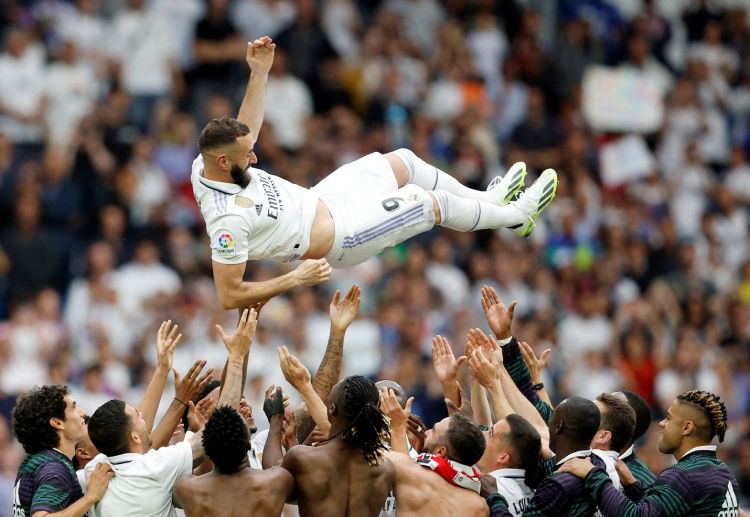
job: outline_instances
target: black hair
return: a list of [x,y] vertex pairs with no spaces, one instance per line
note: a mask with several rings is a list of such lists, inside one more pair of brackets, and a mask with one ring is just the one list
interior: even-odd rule
[[[197,406],[198,402],[199,402],[205,398],[216,388],[221,386],[221,381],[214,379],[207,384],[192,401]],[[188,413],[189,415],[189,406],[185,406],[182,416],[181,421],[182,421],[184,430],[187,432],[189,428]]]
[[579,443],[590,443],[596,434],[600,426],[601,415],[599,409],[593,401],[579,396],[572,396],[560,403],[555,410],[559,421],[563,421],[565,432],[569,438]]
[[618,452],[625,448],[631,442],[636,421],[635,411],[628,403],[613,395],[606,393],[602,393],[595,399],[606,407],[606,411],[601,412],[600,421],[600,429],[608,430],[611,434],[611,441],[610,445],[611,449]]
[[465,465],[472,466],[481,458],[484,452],[486,444],[485,438],[479,426],[461,413],[454,413],[450,418],[446,438],[449,459],[456,461]]
[[224,117],[225,118],[213,119],[208,122],[202,131],[199,138],[199,148],[202,153],[209,150],[234,143],[237,138],[249,134],[250,130],[248,126],[234,118]]
[[226,474],[230,474],[235,471],[245,458],[249,448],[249,433],[246,423],[238,411],[229,406],[223,406],[216,409],[206,424],[202,436],[202,444],[206,455],[210,458],[217,470]]
[[33,454],[42,450],[54,448],[59,445],[59,438],[58,431],[50,425],[49,420],[54,417],[64,421],[66,405],[64,399],[69,393],[68,387],[60,385],[46,385],[41,387],[36,387],[21,395],[18,399],[12,412],[11,425],[13,433],[28,454]]
[[92,415],[88,425],[88,434],[93,444],[99,452],[111,457],[128,452],[128,435],[131,425],[131,420],[125,410],[127,405],[121,400],[113,399],[100,406]]
[[634,442],[644,435],[647,431],[651,423],[652,419],[651,409],[643,397],[631,391],[623,390],[619,391],[625,396],[629,405],[633,408],[635,415],[635,426],[632,439],[632,442]]
[[537,463],[541,448],[541,438],[535,427],[525,419],[519,415],[513,413],[506,416],[505,419],[509,426],[510,431],[507,437],[508,444],[512,451],[511,457],[515,460],[517,467],[528,470],[532,470]]
[[390,437],[389,418],[378,408],[379,398],[379,393],[374,383],[370,380],[362,376],[350,376],[341,381],[342,394],[339,409],[341,416],[346,423],[341,435],[343,441],[356,447],[361,451],[370,465],[376,466],[383,462],[385,452],[389,449]]
[[710,441],[715,434],[718,438],[720,443],[723,442],[727,427],[727,411],[725,405],[718,395],[706,391],[698,390],[691,390],[677,396],[677,401],[690,405],[703,411],[711,427],[710,435],[704,437]]

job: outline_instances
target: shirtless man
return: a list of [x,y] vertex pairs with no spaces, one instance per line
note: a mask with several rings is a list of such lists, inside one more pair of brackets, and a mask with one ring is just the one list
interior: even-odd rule
[[[404,241],[437,225],[463,232],[485,229],[510,228],[523,237],[530,235],[537,219],[555,196],[558,178],[554,170],[546,169],[534,184],[514,199],[523,186],[526,173],[525,164],[518,162],[504,177],[493,180],[487,191],[478,191],[464,186],[450,175],[423,161],[407,148],[384,154],[375,152],[341,167],[309,190],[251,166],[258,161],[253,149],[263,122],[267,76],[273,61],[274,45],[267,36],[248,44],[247,61],[252,73],[237,118],[214,119],[202,130],[199,142],[200,154],[192,164],[191,180],[194,195],[204,218],[211,243],[214,278],[220,304],[226,309],[246,307],[302,285],[315,285],[328,280],[332,267],[349,267],[365,261],[386,248]],[[262,259],[290,262],[305,259],[296,269],[282,276],[258,282],[243,281],[247,261]]]
[[328,400],[328,416],[330,423],[329,438],[313,447],[301,445],[293,448],[285,454],[282,466],[294,476],[294,497],[298,502],[301,516],[341,517],[345,516],[378,517],[395,477],[393,466],[385,457],[390,436],[387,419],[378,407],[378,392],[373,382],[361,376],[352,376],[344,379],[334,386]]
[[381,405],[391,419],[392,450],[388,455],[396,470],[395,490],[396,500],[396,515],[401,516],[419,516],[434,517],[440,515],[459,515],[467,517],[487,516],[489,511],[486,501],[479,495],[480,489],[479,472],[473,465],[482,457],[485,447],[485,439],[478,425],[459,412],[436,423],[432,430],[428,430],[423,453],[414,462],[406,453],[406,430],[411,403],[407,402],[406,408],[400,408],[393,391],[381,392]]
[[[258,516],[278,517],[282,512],[285,502],[293,487],[293,480],[289,472],[279,467],[272,467],[266,470],[259,470],[251,468],[248,460],[249,434],[247,426],[241,415],[233,408],[226,406],[216,409],[203,430],[203,448],[214,465],[214,471],[198,477],[184,478],[177,482],[175,494],[177,500],[182,506],[187,516],[223,517]],[[283,414],[283,404],[279,398],[279,403]]]

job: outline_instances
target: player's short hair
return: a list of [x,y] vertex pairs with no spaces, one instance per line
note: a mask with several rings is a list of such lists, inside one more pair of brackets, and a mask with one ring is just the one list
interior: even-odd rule
[[474,465],[482,456],[484,452],[486,444],[485,438],[479,426],[474,422],[461,413],[455,413],[450,417],[448,429],[445,435],[446,439],[449,459],[470,466]]
[[705,414],[711,427],[710,431],[706,432],[704,438],[710,442],[714,435],[718,437],[720,443],[723,442],[726,431],[728,426],[727,421],[727,411],[725,405],[720,399],[718,395],[702,390],[693,390],[680,394],[676,399],[681,403],[686,404],[699,409]]
[[635,411],[627,402],[620,399],[611,394],[606,393],[602,393],[595,399],[606,407],[605,411],[601,412],[599,428],[611,432],[611,441],[610,446],[612,450],[619,451],[629,444],[632,438],[635,427],[636,420]]
[[516,467],[531,470],[536,463],[540,453],[541,447],[541,438],[536,428],[524,418],[519,415],[513,413],[506,416],[505,419],[508,424],[510,431],[507,436],[508,444],[512,452],[511,456],[515,461]]
[[203,152],[227,145],[233,144],[237,138],[249,134],[250,130],[248,126],[234,118],[224,117],[225,118],[213,119],[208,122],[202,131],[199,138],[199,150]]
[[100,406],[92,415],[88,425],[88,431],[89,437],[98,451],[109,457],[123,454],[128,452],[128,436],[131,426],[131,420],[126,411],[126,403],[121,400],[113,399]]
[[341,398],[339,409],[346,424],[341,436],[343,441],[357,447],[363,454],[370,465],[376,466],[383,462],[386,451],[390,448],[389,444],[391,438],[388,417],[379,409],[379,393],[374,383],[370,380],[362,376],[351,376],[341,380]]
[[11,425],[13,433],[21,444],[28,455],[44,450],[59,446],[59,436],[57,430],[50,425],[49,420],[54,417],[64,421],[66,404],[64,399],[69,393],[68,387],[60,385],[46,385],[41,387],[36,387],[19,396],[12,412]]
[[249,433],[246,423],[238,411],[229,406],[223,406],[216,409],[206,424],[202,436],[202,444],[205,452],[219,471],[228,474],[233,473],[246,457],[249,447]]
[[599,428],[601,416],[599,409],[594,402],[586,398],[577,396],[572,396],[560,403],[555,409],[553,419],[563,422],[566,430],[566,434],[576,441],[589,443],[594,437]]
[[651,423],[652,419],[651,409],[643,397],[631,391],[624,390],[620,390],[627,400],[628,404],[634,409],[636,423],[631,441],[634,442],[643,436],[647,431]]

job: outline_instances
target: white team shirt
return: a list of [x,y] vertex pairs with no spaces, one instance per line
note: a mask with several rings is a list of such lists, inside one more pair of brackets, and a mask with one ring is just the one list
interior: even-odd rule
[[[144,454],[130,453],[109,457],[100,454],[84,467],[84,480],[99,462],[107,462],[115,472],[115,476],[110,482],[103,498],[89,510],[89,517],[105,517],[109,516],[128,517],[175,517],[176,513],[172,503],[172,494],[176,482],[179,478],[192,474],[192,450],[189,441],[184,441],[177,444],[150,451]],[[86,494],[86,485],[82,483],[82,489]]]
[[506,499],[510,513],[516,517],[522,516],[524,511],[529,504],[534,495],[534,491],[525,484],[525,476],[526,473],[524,469],[498,469],[489,474],[496,479],[498,492],[501,495]]
[[310,234],[319,198],[309,190],[259,169],[251,168],[250,173],[252,180],[245,189],[235,184],[215,181],[203,177],[203,159],[200,155],[193,161],[191,179],[194,195],[204,218],[208,235],[211,240],[212,260],[224,264],[239,264],[251,260],[269,259],[283,261],[293,261],[304,255],[309,247]]

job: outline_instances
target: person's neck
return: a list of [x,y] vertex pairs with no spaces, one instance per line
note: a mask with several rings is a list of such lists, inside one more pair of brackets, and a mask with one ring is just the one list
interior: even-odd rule
[[75,446],[76,442],[67,440],[64,436],[60,435],[59,442],[58,446],[54,448],[69,458],[68,459],[72,460],[75,455]]
[[710,441],[701,440],[693,439],[686,438],[682,443],[673,453],[674,458],[679,461],[684,457],[687,452],[696,447],[703,446],[708,446],[712,445]]
[[590,443],[580,442],[573,442],[562,441],[557,444],[555,453],[557,461],[559,461],[571,454],[575,452],[586,450],[590,450]]
[[228,175],[204,162],[204,168],[203,166],[202,176],[206,179],[214,181],[231,182],[231,180]]

